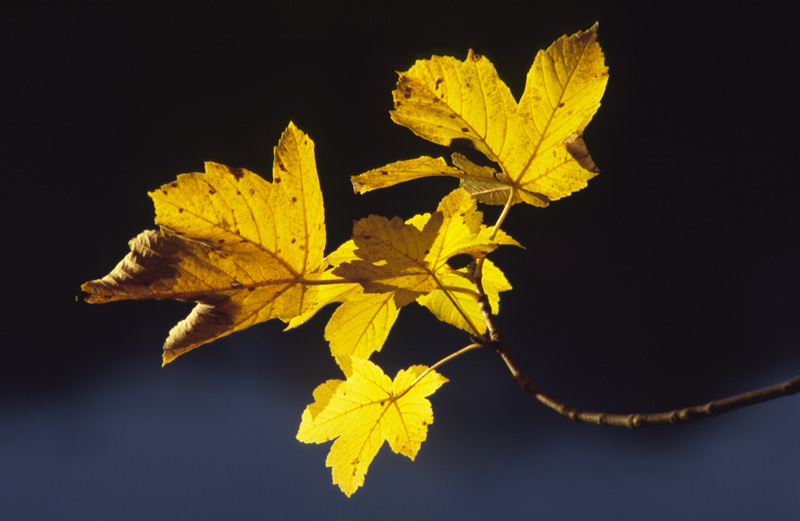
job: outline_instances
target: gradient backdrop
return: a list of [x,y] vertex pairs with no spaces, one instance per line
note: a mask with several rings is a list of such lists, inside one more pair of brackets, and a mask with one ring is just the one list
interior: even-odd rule
[[[105,275],[126,253],[128,240],[152,225],[153,207],[145,193],[212,160],[253,170],[271,179],[271,150],[290,119],[315,140],[329,232],[328,251],[348,238],[352,221],[372,213],[405,217],[432,210],[454,181],[424,180],[365,196],[352,195],[348,176],[400,159],[449,153],[392,124],[388,116],[397,71],[435,53],[464,57],[470,47],[490,58],[518,98],[537,50],[598,20],[611,77],[602,106],[585,136],[602,174],[586,189],[545,209],[515,206],[505,228],[528,249],[506,249],[495,257],[517,289],[502,298],[501,325],[515,353],[532,377],[554,395],[581,408],[618,412],[656,411],[692,405],[789,379],[800,372],[800,280],[797,56],[796,28],[790,13],[751,2],[746,10],[721,2],[718,9],[674,2],[426,2],[236,4],[65,2],[0,7],[2,68],[3,321],[0,409],[0,518],[10,520],[427,519],[658,520],[797,520],[800,510],[800,397],[786,398],[691,425],[633,431],[570,423],[521,393],[496,354],[476,351],[443,367],[451,381],[432,397],[435,421],[415,463],[383,449],[369,470],[365,487],[348,500],[333,485],[324,461],[329,446],[305,446],[294,439],[301,413],[319,382],[340,376],[321,335],[329,309],[301,329],[282,334],[280,322],[263,324],[201,348],[162,370],[159,350],[168,331],[191,307],[170,301],[92,306],[74,301],[82,282]],[[378,360],[391,373],[415,363],[430,364],[468,343],[466,336],[412,305],[403,312]],[[496,218],[497,208],[486,208],[487,220]]]

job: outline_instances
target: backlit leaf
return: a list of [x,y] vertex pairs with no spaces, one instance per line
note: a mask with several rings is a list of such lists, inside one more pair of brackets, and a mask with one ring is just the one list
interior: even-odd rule
[[352,368],[347,380],[330,380],[319,386],[313,393],[315,401],[304,410],[297,437],[299,441],[307,443],[321,443],[334,440],[325,464],[332,469],[333,482],[349,497],[363,484],[369,466],[385,440],[393,451],[414,459],[427,435],[427,428],[433,421],[432,408],[427,396],[433,394],[447,379],[433,370],[411,387],[427,368],[419,365],[398,372],[393,381],[376,365],[369,361],[354,357],[346,362]]
[[510,152],[508,147],[514,144],[509,135],[517,104],[509,89],[499,78],[493,64],[488,60],[470,50],[464,62],[448,56],[434,56],[429,60],[420,60],[409,70],[399,75],[396,89],[393,93],[395,110],[391,114],[392,120],[410,129],[416,134],[430,141],[447,146],[455,142],[468,143],[492,160],[497,160]]
[[[502,244],[519,245],[516,241],[500,231],[490,240],[491,230],[482,224],[482,213],[477,211],[475,201],[464,189],[457,189],[442,200],[435,213],[416,216],[405,222],[398,218],[389,219],[374,215],[356,222],[354,226],[353,239],[356,248],[354,252],[358,259],[343,263],[333,271],[334,275],[360,283],[366,294],[391,294],[394,304],[399,308],[438,289],[446,299],[444,278],[461,277],[448,264],[448,260],[457,255],[468,255],[479,259]],[[474,287],[459,282],[456,291],[464,294],[474,301]],[[432,310],[443,309],[435,296],[426,300]],[[478,328],[483,329],[483,321],[479,320],[473,332]],[[503,290],[499,284],[496,293]]]
[[324,268],[323,255],[326,239],[323,204],[315,165],[313,141],[290,122],[274,152],[273,183],[248,171],[207,162],[205,173],[182,174],[174,181],[149,194],[155,203],[157,224],[161,225],[161,231],[146,231],[130,242],[131,252],[106,277],[82,285],[87,301],[98,303],[134,299],[174,299],[196,301],[197,305],[189,316],[172,329],[164,346],[164,364],[198,346],[265,320],[276,318],[287,321],[309,310],[316,301]]
[[[454,162],[459,172],[437,160],[426,158],[397,163],[353,177],[354,188],[360,193],[420,177],[445,175],[460,178],[462,186],[482,202],[489,204],[504,204],[513,195],[512,203],[522,202],[541,207],[583,188],[599,170],[591,159],[582,137],[585,128],[599,107],[608,76],[602,51],[596,41],[597,28],[596,24],[588,30],[560,38],[545,51],[539,51],[528,74],[525,90],[518,105],[488,59],[470,50],[465,61],[435,56],[428,60],[420,60],[409,70],[400,74],[394,96],[395,108],[392,119],[425,139],[446,146],[467,145],[479,151],[500,167],[497,174],[456,158]],[[425,168],[416,165],[420,160]]]

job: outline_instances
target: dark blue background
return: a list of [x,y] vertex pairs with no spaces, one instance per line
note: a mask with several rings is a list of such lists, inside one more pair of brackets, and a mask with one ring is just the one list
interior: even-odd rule
[[[301,413],[319,382],[340,376],[321,335],[329,309],[302,328],[284,334],[280,323],[265,323],[195,351],[160,369],[160,347],[170,327],[190,310],[188,303],[156,302],[92,306],[74,301],[81,282],[103,276],[127,253],[126,241],[152,225],[152,206],[145,193],[212,160],[270,175],[272,148],[290,119],[314,139],[326,208],[329,251],[348,238],[352,221],[372,213],[403,216],[428,211],[454,186],[451,180],[425,180],[363,196],[353,196],[348,176],[400,159],[448,153],[389,122],[395,72],[435,53],[463,57],[470,46],[490,58],[518,98],[534,54],[557,38],[600,22],[600,39],[611,75],[603,105],[585,135],[601,174],[587,189],[543,209],[515,206],[505,228],[528,249],[507,249],[494,256],[517,289],[502,297],[501,328],[529,375],[555,396],[578,407],[615,412],[657,411],[696,404],[789,379],[800,370],[798,195],[796,41],[788,12],[671,3],[497,2],[476,5],[427,3],[227,4],[57,3],[0,8],[4,97],[2,154],[4,274],[0,448],[0,516],[4,519],[448,519],[796,519],[800,510],[800,399],[790,397],[690,425],[633,431],[574,424],[555,415],[519,390],[496,354],[473,352],[441,368],[451,381],[432,397],[435,421],[415,463],[382,449],[368,472],[365,487],[348,500],[332,484],[324,460],[329,446],[305,446],[294,439]],[[414,305],[404,310],[378,360],[390,373],[416,363],[430,364],[469,342],[467,338]]]

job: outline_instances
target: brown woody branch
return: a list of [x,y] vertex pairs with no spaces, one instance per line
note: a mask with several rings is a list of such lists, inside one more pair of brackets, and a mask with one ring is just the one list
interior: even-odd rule
[[632,428],[637,428],[654,425],[688,423],[704,418],[715,416],[744,407],[800,392],[800,376],[775,385],[710,402],[697,406],[663,412],[650,413],[619,414],[587,411],[566,404],[549,395],[537,384],[527,376],[511,353],[496,323],[495,317],[481,283],[480,262],[472,280],[480,296],[479,305],[491,339],[487,346],[498,352],[518,384],[524,391],[562,416],[577,422],[581,422]]

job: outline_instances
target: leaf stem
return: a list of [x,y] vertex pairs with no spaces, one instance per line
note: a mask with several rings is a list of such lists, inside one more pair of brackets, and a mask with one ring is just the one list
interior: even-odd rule
[[395,396],[395,399],[398,399],[404,395],[418,383],[428,374],[445,363],[450,361],[473,349],[484,347],[484,345],[480,343],[473,343],[455,352],[440,360],[428,368],[421,374],[401,393]]

